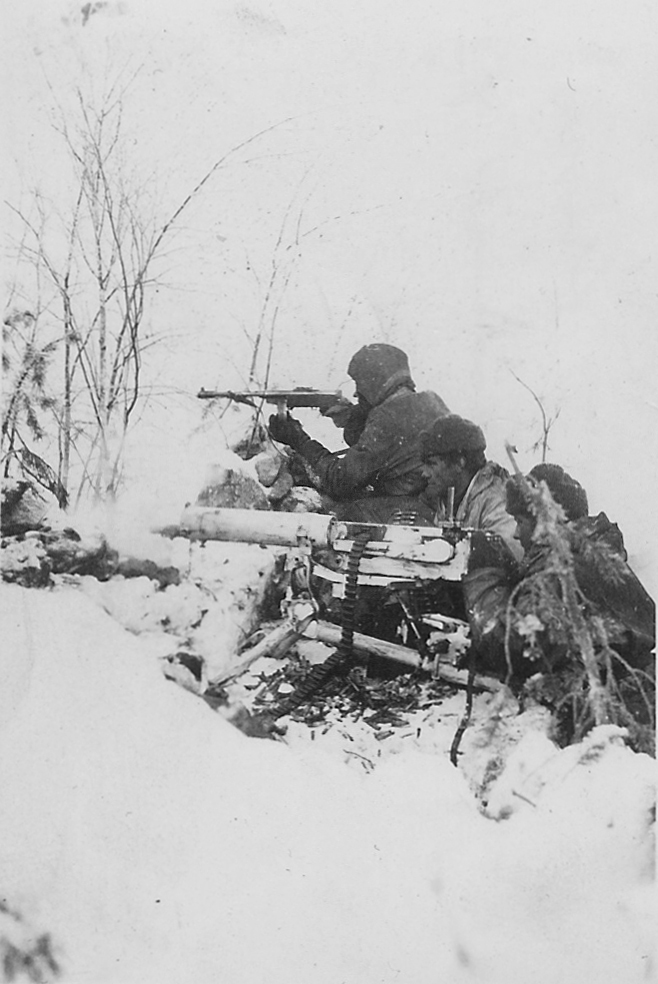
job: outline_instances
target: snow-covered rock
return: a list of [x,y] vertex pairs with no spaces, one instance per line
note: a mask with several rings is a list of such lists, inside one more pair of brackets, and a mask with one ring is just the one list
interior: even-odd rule
[[54,502],[53,496],[44,494],[34,485],[29,482],[10,479],[3,477],[2,484],[2,509],[0,515],[1,528],[4,535],[23,533],[27,530],[35,529],[41,526]]
[[13,539],[4,544],[0,550],[0,570],[4,581],[19,581],[25,584],[42,585],[48,583],[49,575],[47,565],[47,552],[39,539],[29,537],[21,540]]
[[269,509],[269,501],[265,490],[256,477],[255,468],[231,452],[225,451],[221,462],[214,463],[209,470],[205,483],[196,500],[198,506],[256,509]]
[[273,447],[268,450],[264,450],[255,456],[250,460],[250,464],[254,467],[259,481],[265,487],[270,488],[275,482],[280,472],[285,461],[284,455],[277,449]]
[[280,503],[280,507],[282,511],[293,512],[318,512],[320,513],[328,511],[326,502],[323,496],[315,489],[308,487],[296,486],[291,488]]

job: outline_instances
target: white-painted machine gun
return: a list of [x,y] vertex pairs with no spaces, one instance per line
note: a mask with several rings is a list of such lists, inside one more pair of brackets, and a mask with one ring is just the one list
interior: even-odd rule
[[197,541],[216,540],[287,546],[298,549],[317,548],[321,551],[332,550],[337,562],[329,567],[321,563],[314,564],[314,574],[338,584],[343,581],[348,557],[357,541],[364,544],[359,569],[359,584],[386,586],[393,582],[411,582],[436,579],[459,580],[467,570],[471,538],[474,531],[453,522],[431,527],[423,526],[343,522],[328,514],[272,512],[268,511],[190,506],[184,510],[178,529],[170,531]]
[[[434,650],[433,641],[459,636],[465,640],[469,632],[465,621],[435,606],[436,588],[450,583],[459,595],[458,583],[467,571],[475,537],[495,545],[499,538],[463,527],[455,521],[432,527],[400,524],[372,524],[340,521],[328,514],[298,513],[190,506],[184,510],[179,527],[168,531],[170,535],[183,535],[194,541],[230,541],[289,547],[290,588],[282,606],[288,621],[275,629],[270,640],[263,640],[239,662],[242,668],[272,650],[279,652],[304,634],[338,648],[339,658],[345,660],[348,651],[396,661],[410,668],[424,669],[457,683],[465,683],[467,674]],[[400,642],[354,632],[354,606],[358,591],[379,588],[378,599],[386,596],[400,607],[401,618],[407,627]],[[322,582],[331,587],[329,594],[342,600],[341,626],[324,620],[315,587]]]

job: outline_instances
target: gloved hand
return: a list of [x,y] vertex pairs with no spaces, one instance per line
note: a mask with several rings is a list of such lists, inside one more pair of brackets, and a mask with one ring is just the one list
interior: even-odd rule
[[357,408],[356,404],[344,398],[339,398],[331,407],[321,411],[322,416],[329,417],[337,428],[344,428],[348,423],[353,412]]
[[280,443],[285,444],[296,450],[309,440],[308,436],[299,421],[287,414],[285,416],[275,415],[270,416],[268,424],[268,431],[271,438]]
[[341,399],[325,411],[322,411],[322,415],[331,418],[336,427],[343,429],[343,436],[347,446],[352,446],[357,443],[365,427],[368,415],[371,408],[360,399],[356,405],[345,399]]

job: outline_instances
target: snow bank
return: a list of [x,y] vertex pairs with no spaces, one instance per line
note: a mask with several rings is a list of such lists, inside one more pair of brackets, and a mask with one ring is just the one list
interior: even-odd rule
[[[139,637],[129,634],[87,598],[70,589],[39,591],[4,585],[0,588],[0,614],[5,627],[0,760],[0,882],[3,896],[34,925],[52,932],[66,981],[175,984],[180,981],[291,984],[421,982],[584,982],[635,984],[650,979],[649,897],[651,845],[648,814],[655,787],[655,763],[602,734],[578,751],[527,750],[523,776],[542,766],[545,782],[537,782],[518,810],[500,823],[482,815],[464,777],[441,756],[416,751],[389,757],[370,775],[351,770],[327,750],[310,751],[245,737],[194,697],[164,680]],[[497,800],[504,815],[504,789],[518,788],[502,774]]]
[[142,658],[140,643],[80,595],[68,590],[37,593],[4,586],[0,595],[14,681],[5,716],[0,756],[2,891],[22,911],[54,934],[68,981],[166,982],[226,979],[247,984],[266,978],[271,981],[392,981],[410,969],[415,981],[433,980],[437,967],[452,975],[451,937],[435,931],[441,920],[439,903],[429,890],[406,892],[407,878],[390,867],[369,832],[363,789],[356,775],[321,760],[311,768],[295,759],[281,744],[248,740],[195,698],[163,680],[151,660]]
[[[583,743],[558,751],[535,733],[521,741],[489,798],[489,813],[496,807],[510,820],[480,829],[478,838],[470,846],[470,858],[444,897],[444,902],[470,926],[471,962],[490,982],[531,981],[548,984],[560,981],[624,982],[652,980],[654,906],[652,821],[655,809],[656,761],[630,751],[616,735],[617,729],[596,729]],[[450,898],[456,882],[460,886],[457,898]]]
[[262,604],[271,585],[280,549],[255,545],[216,542],[194,543],[177,537],[174,541],[146,533],[132,539],[112,532],[111,544],[133,560],[151,560],[164,568],[173,568],[180,573],[180,582],[160,590],[158,582],[147,576],[129,577],[118,575],[102,582],[92,576],[80,577],[78,583],[81,591],[115,619],[122,627],[137,635],[150,634],[157,655],[165,656],[179,649],[189,649],[204,662],[204,676],[211,681],[222,676],[235,665],[239,648],[255,629]]

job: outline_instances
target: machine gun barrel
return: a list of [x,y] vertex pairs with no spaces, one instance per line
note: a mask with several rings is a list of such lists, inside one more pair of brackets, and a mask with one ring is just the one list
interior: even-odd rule
[[379,584],[437,578],[459,580],[466,571],[470,549],[470,531],[451,527],[423,527],[343,522],[328,514],[188,506],[184,509],[179,525],[158,531],[169,536],[183,536],[195,541],[216,540],[294,547],[318,547],[333,550],[339,569],[325,568],[323,564],[316,564],[314,569],[321,578],[342,583],[349,555],[356,538],[367,536],[367,545],[360,564],[359,583]]
[[341,392],[331,391],[319,391],[308,388],[286,390],[220,391],[202,389],[197,394],[198,399],[228,399],[255,407],[254,400],[261,400],[277,406],[278,412],[283,415],[289,409],[304,408],[315,408],[326,411],[342,400]]
[[193,540],[214,540],[288,546],[297,546],[301,540],[308,540],[313,546],[326,547],[330,545],[330,530],[336,520],[330,515],[315,513],[293,513],[232,508],[219,508],[188,506],[183,512],[177,534]]

